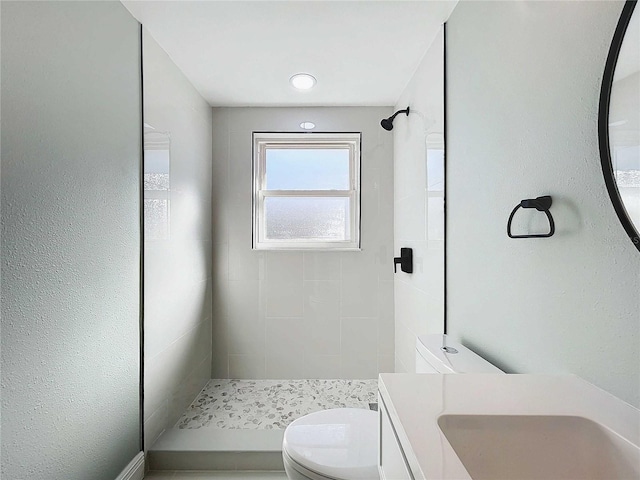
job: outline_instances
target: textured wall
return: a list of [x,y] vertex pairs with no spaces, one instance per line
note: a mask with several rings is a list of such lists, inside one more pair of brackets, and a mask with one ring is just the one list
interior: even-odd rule
[[[598,101],[605,60],[622,2],[459,2],[447,25],[448,131],[447,155],[448,171],[448,305],[450,333],[500,367],[511,372],[575,373],[638,407],[640,397],[640,256],[618,221],[606,191],[600,166],[597,129]],[[550,239],[511,240],[505,235],[508,214],[521,199],[552,194],[557,233]],[[517,227],[524,232],[545,227],[522,211]]]
[[211,148],[212,110],[145,29],[143,35],[144,110],[145,134],[145,258],[144,267],[145,295],[144,301],[145,315],[145,398],[144,413],[145,445],[150,447],[165,428],[172,426],[210,378],[211,360]]
[[2,2],[2,356],[2,478],[39,480],[113,480],[140,450],[139,388],[140,128],[140,54],[139,25],[118,2]]
[[[375,378],[379,371],[393,371],[394,328],[393,323],[393,135],[380,127],[379,121],[391,113],[390,107],[365,108],[214,108],[213,133],[214,169],[214,290],[213,377],[228,378]],[[362,132],[362,231],[362,252],[252,251],[252,131],[302,131],[298,125],[303,121],[314,121],[317,131]]]
[[444,215],[443,192],[444,108],[444,67],[443,34],[442,29],[434,40],[396,105],[397,110],[410,106],[410,117],[400,115],[394,123],[394,203],[395,207],[394,235],[395,251],[399,252],[401,247],[412,247],[414,257],[414,274],[398,273],[395,277],[395,367],[397,372],[413,372],[415,367],[415,346],[416,336],[429,333],[442,333],[444,326]]

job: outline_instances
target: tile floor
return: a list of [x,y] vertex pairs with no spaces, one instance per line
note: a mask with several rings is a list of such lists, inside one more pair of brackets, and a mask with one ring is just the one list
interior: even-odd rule
[[214,379],[209,382],[176,424],[177,429],[197,429],[205,427],[223,429],[283,429],[294,420],[309,413],[326,409],[350,407],[359,408],[369,408],[369,403],[377,402],[377,380],[252,380]]
[[201,471],[197,472],[181,471],[149,471],[144,478],[146,480],[287,480],[285,472],[264,472],[254,471],[250,472],[232,471]]

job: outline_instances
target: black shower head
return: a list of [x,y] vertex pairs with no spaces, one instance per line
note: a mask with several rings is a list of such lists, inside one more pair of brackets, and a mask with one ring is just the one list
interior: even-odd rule
[[407,117],[408,116],[410,111],[409,105],[406,109],[395,112],[391,117],[381,120],[381,125],[385,130],[390,131],[393,129],[393,122],[396,116],[401,113],[406,113]]
[[393,129],[393,122],[391,119],[387,118],[386,118],[381,121],[381,125],[385,130],[390,131]]

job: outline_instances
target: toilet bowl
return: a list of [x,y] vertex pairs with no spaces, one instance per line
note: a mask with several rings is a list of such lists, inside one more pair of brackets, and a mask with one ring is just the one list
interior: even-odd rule
[[[370,410],[353,408],[339,408],[317,412],[301,417],[290,424],[285,431],[282,451],[285,471],[289,480],[373,480],[379,478],[378,467],[378,413]],[[502,371],[459,343],[453,342],[445,334],[419,336],[416,341],[416,373],[454,374],[459,373],[503,373]]]
[[283,461],[288,478],[296,480],[344,480],[348,479],[359,480],[369,480],[378,478],[377,461],[377,412],[355,408],[340,408],[315,412],[295,420],[286,428],[283,444]]

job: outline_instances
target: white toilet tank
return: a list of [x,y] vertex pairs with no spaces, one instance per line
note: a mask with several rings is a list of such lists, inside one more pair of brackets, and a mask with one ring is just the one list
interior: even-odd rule
[[462,373],[505,373],[472,351],[458,343],[451,340],[444,334],[430,334],[419,336],[416,340],[416,373],[432,373],[439,374]]

